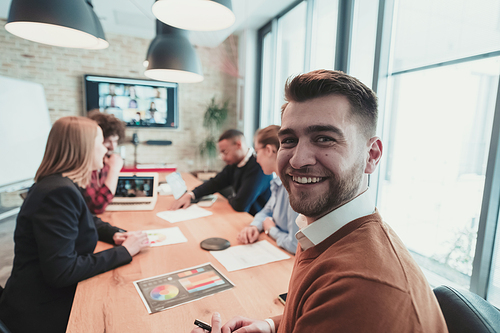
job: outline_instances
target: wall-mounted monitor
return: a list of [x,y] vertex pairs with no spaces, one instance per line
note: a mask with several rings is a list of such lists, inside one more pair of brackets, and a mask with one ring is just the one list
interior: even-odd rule
[[176,128],[179,126],[178,105],[178,84],[175,83],[147,80],[111,77],[92,75],[84,75],[85,99],[85,110],[88,112],[95,110],[105,113],[112,114],[124,122],[130,127],[145,127]]

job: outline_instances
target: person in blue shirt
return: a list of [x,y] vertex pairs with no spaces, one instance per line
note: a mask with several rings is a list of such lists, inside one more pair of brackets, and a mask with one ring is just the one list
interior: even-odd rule
[[[271,182],[271,196],[263,209],[256,214],[252,223],[243,229],[238,236],[238,240],[244,244],[250,244],[255,242],[259,239],[259,234],[263,231],[271,237],[276,240],[277,245],[292,253],[296,253],[297,241],[295,234],[299,229],[295,222],[298,215],[290,206],[288,193],[284,187],[279,177],[275,177]],[[277,172],[277,152],[280,145],[278,137],[278,132],[281,126],[272,125],[262,129],[258,130],[255,136],[255,149],[257,156],[257,162],[267,176]]]

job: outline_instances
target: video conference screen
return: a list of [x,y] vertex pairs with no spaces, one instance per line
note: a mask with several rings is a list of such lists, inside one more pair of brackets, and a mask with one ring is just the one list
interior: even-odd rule
[[119,119],[125,122],[127,126],[136,127],[163,127],[178,128],[177,83],[133,79],[119,78],[85,75],[85,94],[86,108],[87,112],[98,110],[101,112],[115,115]]
[[119,176],[115,197],[153,197],[153,187],[154,177],[127,177]]

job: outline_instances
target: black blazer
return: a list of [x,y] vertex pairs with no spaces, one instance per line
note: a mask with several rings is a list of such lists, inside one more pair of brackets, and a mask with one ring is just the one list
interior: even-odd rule
[[270,182],[272,179],[272,175],[265,175],[256,160],[256,156],[251,156],[245,165],[240,168],[235,165],[228,165],[218,174],[203,184],[195,188],[193,192],[197,198],[220,191],[230,186],[233,188],[233,195],[228,197],[228,201],[234,210],[241,212],[248,212],[253,215],[260,211],[266,204],[271,194],[270,187]]
[[91,214],[77,185],[69,179],[58,174],[46,177],[32,186],[20,210],[14,235],[15,253],[13,268],[0,299],[0,318],[13,333],[24,332],[65,332],[76,288],[78,282],[130,262],[132,259],[125,247],[119,246],[93,254],[98,238],[98,231],[100,239],[111,242],[113,235],[118,229],[96,218]]

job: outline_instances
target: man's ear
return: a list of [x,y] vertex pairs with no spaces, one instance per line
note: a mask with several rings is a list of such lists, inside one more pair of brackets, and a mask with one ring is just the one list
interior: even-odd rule
[[239,150],[240,148],[241,150],[242,144],[242,143],[241,139],[236,139],[235,144]]
[[381,140],[377,137],[374,137],[369,140],[368,145],[368,156],[367,158],[365,170],[365,174],[372,174],[375,170],[377,166],[380,161],[382,154],[383,148]]

